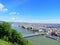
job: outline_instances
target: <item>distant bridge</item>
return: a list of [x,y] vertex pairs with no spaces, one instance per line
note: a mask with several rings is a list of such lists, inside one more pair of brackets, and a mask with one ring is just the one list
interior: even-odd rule
[[40,33],[35,33],[33,34],[27,34],[23,36],[25,38],[34,37],[34,36],[45,35]]

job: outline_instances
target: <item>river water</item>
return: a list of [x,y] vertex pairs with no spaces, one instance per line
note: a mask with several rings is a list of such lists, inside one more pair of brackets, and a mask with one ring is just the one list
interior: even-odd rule
[[17,27],[19,26],[15,24],[11,27],[16,30],[17,30],[17,31],[22,33],[23,36],[27,34],[32,34],[32,32],[26,29],[24,29],[20,27]]

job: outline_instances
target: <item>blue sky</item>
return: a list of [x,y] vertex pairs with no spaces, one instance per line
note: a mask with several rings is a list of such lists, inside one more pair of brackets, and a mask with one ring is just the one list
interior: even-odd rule
[[16,22],[24,22],[37,23],[60,23],[60,0],[0,0],[0,20],[3,21]]

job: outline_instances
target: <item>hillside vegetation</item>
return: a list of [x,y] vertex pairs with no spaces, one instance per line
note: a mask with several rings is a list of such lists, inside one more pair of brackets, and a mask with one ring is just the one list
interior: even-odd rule
[[0,45],[32,45],[29,41],[23,38],[21,33],[16,31],[15,29],[12,29],[11,24],[10,24],[6,22],[2,22],[1,24],[0,22]]

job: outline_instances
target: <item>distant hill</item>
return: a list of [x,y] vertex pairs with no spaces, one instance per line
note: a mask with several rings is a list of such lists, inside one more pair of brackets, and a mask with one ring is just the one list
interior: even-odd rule
[[[9,22],[7,23],[14,24],[34,24],[34,23],[22,22]],[[1,22],[6,22],[4,21],[0,21]]]
[[[8,22],[11,24],[33,24],[44,25],[49,25],[60,26],[60,24],[58,24],[50,23],[52,24],[48,23],[34,23],[22,22]],[[1,22],[6,22],[4,21],[0,21]]]
[[[27,24],[27,22],[10,22],[8,23],[15,24]],[[1,22],[6,22],[4,21],[0,21]]]
[[5,21],[0,21],[0,22],[4,22]]

